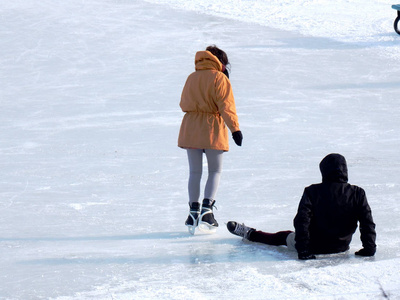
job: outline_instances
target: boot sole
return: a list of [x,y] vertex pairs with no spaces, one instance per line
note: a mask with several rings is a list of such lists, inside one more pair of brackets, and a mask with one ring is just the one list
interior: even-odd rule
[[205,222],[200,222],[198,226],[199,230],[204,233],[209,234],[214,234],[217,230],[218,227],[214,226],[211,225]]

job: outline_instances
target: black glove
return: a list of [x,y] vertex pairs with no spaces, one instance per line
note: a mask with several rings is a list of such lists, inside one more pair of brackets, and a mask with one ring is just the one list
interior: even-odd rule
[[301,260],[305,260],[316,259],[316,256],[306,251],[298,253],[298,258]]
[[354,255],[367,257],[370,256],[374,256],[375,252],[375,250],[367,249],[363,248],[358,251],[354,253],[356,254]]
[[232,132],[232,136],[235,142],[238,146],[241,146],[242,144],[243,136],[241,132],[242,131],[237,131],[233,133]]

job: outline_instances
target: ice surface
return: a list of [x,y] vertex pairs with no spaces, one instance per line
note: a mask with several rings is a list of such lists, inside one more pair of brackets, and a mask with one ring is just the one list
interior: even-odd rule
[[[335,8],[329,1],[177,1],[80,0],[58,1],[15,0],[1,2],[0,57],[0,118],[0,200],[0,299],[359,299],[400,299],[400,223],[399,184],[400,112],[398,98],[400,90],[399,37],[391,28],[395,13],[385,1],[336,1]],[[240,148],[231,143],[231,151],[224,155],[224,168],[217,200],[216,218],[222,226],[215,235],[189,235],[184,225],[187,214],[187,164],[185,152],[177,147],[177,136],[182,115],[178,107],[181,90],[188,74],[193,71],[194,53],[210,44],[216,44],[227,51],[232,64],[231,78],[244,139]],[[362,246],[356,233],[349,252],[302,262],[284,248],[277,248],[243,242],[228,232],[222,224],[232,219],[269,231],[292,229],[292,222],[303,187],[321,180],[317,164],[327,153],[340,152],[348,159],[350,182],[365,188],[377,224],[378,252],[374,258],[358,258],[352,254]]]

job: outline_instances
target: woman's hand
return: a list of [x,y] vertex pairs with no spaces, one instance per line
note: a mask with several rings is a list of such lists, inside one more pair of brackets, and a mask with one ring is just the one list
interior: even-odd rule
[[237,131],[233,133],[232,132],[232,136],[235,142],[238,146],[241,146],[242,144],[243,136],[241,132],[242,131]]

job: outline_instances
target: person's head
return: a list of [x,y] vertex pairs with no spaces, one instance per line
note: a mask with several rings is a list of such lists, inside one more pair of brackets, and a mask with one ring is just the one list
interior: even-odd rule
[[333,153],[326,156],[321,162],[319,166],[322,176],[322,182],[333,182],[346,183],[348,180],[348,172],[347,165],[345,157],[339,154]]
[[223,68],[222,72],[229,78],[228,66],[230,65],[227,54],[222,50],[220,49],[215,45],[211,45],[207,47],[206,50],[207,51],[211,52],[214,56],[216,56],[223,66]]

